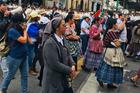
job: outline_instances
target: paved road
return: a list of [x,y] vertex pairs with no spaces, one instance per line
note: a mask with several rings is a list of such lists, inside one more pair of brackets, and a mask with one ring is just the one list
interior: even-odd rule
[[[91,73],[87,79],[87,80],[84,81],[83,85],[81,85],[81,89],[78,89],[80,90],[76,93],[140,93],[140,86],[139,88],[133,87],[133,86],[129,79],[130,79],[130,77],[134,74],[130,72],[134,72],[133,71],[135,72],[140,66],[140,62],[136,62],[128,61],[128,66],[125,68],[124,73],[125,73],[124,78],[124,82],[119,88],[112,90],[114,89],[108,89],[107,87],[103,88],[100,87],[97,82],[95,77],[95,73]],[[139,83],[140,85],[140,82]]]
[[[73,85],[75,93],[139,93],[140,89],[140,88],[134,88],[130,82],[128,81],[125,82],[119,89],[115,90],[107,90],[107,88],[103,89],[98,86],[98,84],[95,79],[94,74],[95,73],[89,74],[83,71],[80,72],[80,73],[74,81],[74,84]],[[8,93],[20,93],[20,75],[18,71],[17,73],[14,80],[13,79],[8,89]],[[38,82],[37,77],[33,77],[29,76],[29,89],[30,93],[40,93],[41,88],[38,86],[39,80]],[[137,70],[139,68],[140,64],[140,62],[134,62],[128,61],[128,67],[124,69],[133,70]],[[1,69],[0,72],[0,83],[2,79]],[[83,83],[84,82],[86,83]]]
[[[82,60],[84,59],[80,58],[78,62],[78,70],[80,70],[76,73],[78,74],[77,77],[73,82],[74,91],[78,91],[77,90],[81,84],[85,79],[88,74],[83,71],[79,71],[82,69],[80,68],[82,64]],[[8,93],[20,93],[20,77],[19,70],[16,74],[14,81],[13,79],[9,86],[8,91]],[[29,92],[32,93],[40,93],[41,88],[38,86],[39,82],[37,78],[38,77],[29,76],[28,80],[29,78]],[[2,73],[0,68],[0,84],[2,79]],[[40,69],[39,64],[37,64],[37,68]]]

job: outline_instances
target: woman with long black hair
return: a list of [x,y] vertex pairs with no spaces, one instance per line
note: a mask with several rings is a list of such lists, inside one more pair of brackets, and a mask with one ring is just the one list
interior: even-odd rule
[[16,14],[14,15],[13,15],[11,19],[12,19],[12,24],[9,28],[8,33],[8,40],[10,45],[10,49],[8,54],[6,60],[8,64],[8,68],[9,70],[7,74],[4,78],[1,84],[0,91],[0,93],[6,93],[6,92],[11,81],[16,73],[19,67],[21,75],[21,93],[28,93],[28,70],[27,53],[27,45],[26,47],[27,38],[26,25],[24,23],[25,21],[22,14]]
[[69,50],[71,55],[73,59],[76,64],[76,71],[77,69],[77,60],[81,53],[81,49],[79,44],[80,42],[79,43],[80,39],[80,38],[75,31],[75,29],[72,25],[74,24],[74,18],[73,20],[74,15],[72,14],[71,14],[67,15],[67,17],[65,19],[66,25],[66,29],[65,33],[66,41],[67,41],[66,46],[68,47],[68,51]]

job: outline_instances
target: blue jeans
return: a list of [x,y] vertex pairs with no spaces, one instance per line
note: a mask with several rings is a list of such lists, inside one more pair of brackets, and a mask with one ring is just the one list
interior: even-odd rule
[[10,69],[7,74],[6,77],[5,76],[1,84],[0,90],[1,90],[5,93],[6,92],[11,81],[15,75],[19,67],[21,75],[21,93],[28,93],[28,68],[27,57],[25,57],[18,59],[13,58],[9,56],[7,57],[8,69]]
[[34,50],[35,46],[34,44],[29,44],[28,42],[28,62],[29,68],[32,67],[33,60],[35,56]]
[[88,42],[88,37],[89,39],[88,35],[80,35],[80,37],[82,41],[82,48],[83,56],[85,53],[87,48]]
[[121,48],[123,52],[124,53],[125,53],[126,45],[126,43],[125,42],[121,42]]
[[6,59],[6,57],[2,57],[0,61],[0,65],[3,73],[3,78],[7,75],[8,71],[8,65]]

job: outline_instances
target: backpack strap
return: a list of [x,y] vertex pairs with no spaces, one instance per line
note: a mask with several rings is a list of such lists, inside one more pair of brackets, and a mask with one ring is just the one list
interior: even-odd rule
[[6,33],[5,33],[0,40],[0,42],[4,40],[6,40],[6,35],[7,37]]

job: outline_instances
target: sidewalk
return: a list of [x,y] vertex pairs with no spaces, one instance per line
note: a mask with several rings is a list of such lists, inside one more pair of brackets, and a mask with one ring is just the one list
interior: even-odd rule
[[140,89],[140,86],[139,88],[133,87],[133,86],[130,82],[126,82],[122,84],[119,88],[115,89],[109,89],[105,86],[104,88],[101,88],[98,84],[95,78],[95,74],[93,72],[89,77],[87,81],[83,87],[82,88],[80,92],[78,93],[139,93]]
[[[127,66],[124,70],[124,83],[122,85],[121,84],[119,88],[115,89],[109,89],[105,86],[104,88],[101,88],[96,80],[95,73],[91,73],[89,76],[84,82],[81,86],[81,87],[77,93],[140,93],[140,87],[134,87],[132,83],[130,81],[130,77],[133,76],[139,67],[140,65],[140,63],[130,62],[128,60],[128,68]],[[140,82],[139,80],[139,84],[140,86]]]

